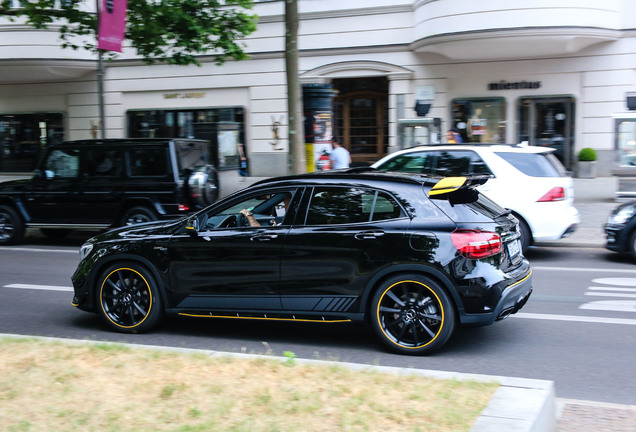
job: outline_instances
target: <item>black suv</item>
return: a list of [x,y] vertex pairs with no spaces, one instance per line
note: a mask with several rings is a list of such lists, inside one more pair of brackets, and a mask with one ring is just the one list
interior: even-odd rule
[[531,267],[521,252],[517,219],[473,188],[486,178],[430,178],[416,174],[368,172],[361,168],[268,179],[238,192],[189,217],[173,222],[155,222],[116,229],[88,240],[80,250],[81,260],[72,278],[75,292],[73,304],[80,309],[99,313],[109,327],[119,332],[134,333],[153,329],[165,313],[192,317],[329,322],[369,321],[383,344],[400,353],[425,354],[442,346],[449,338],[457,324],[487,325],[518,311],[531,294]]
[[23,239],[26,227],[41,228],[45,234],[60,235],[74,228],[100,229],[181,216],[209,205],[218,199],[218,178],[215,168],[208,163],[208,142],[200,140],[174,139],[113,139],[72,141],[48,147],[32,179],[0,183],[0,244],[17,244]]

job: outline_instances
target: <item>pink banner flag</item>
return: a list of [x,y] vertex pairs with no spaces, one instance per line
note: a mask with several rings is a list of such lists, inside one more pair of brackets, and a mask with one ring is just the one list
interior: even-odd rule
[[125,23],[127,7],[127,0],[100,0],[99,30],[98,33],[98,49],[121,52],[125,31]]

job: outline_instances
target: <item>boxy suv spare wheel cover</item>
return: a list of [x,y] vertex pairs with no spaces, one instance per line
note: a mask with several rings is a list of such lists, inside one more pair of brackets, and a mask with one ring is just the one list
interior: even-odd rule
[[188,179],[188,185],[191,195],[191,197],[195,204],[205,207],[213,203],[217,200],[219,195],[218,184],[218,176],[216,170],[210,166],[202,166],[194,169]]

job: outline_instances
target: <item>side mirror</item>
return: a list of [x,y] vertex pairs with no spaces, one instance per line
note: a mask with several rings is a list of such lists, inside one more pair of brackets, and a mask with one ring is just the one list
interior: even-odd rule
[[199,222],[197,217],[193,216],[188,219],[185,227],[188,233],[192,236],[196,236],[198,235],[199,227]]

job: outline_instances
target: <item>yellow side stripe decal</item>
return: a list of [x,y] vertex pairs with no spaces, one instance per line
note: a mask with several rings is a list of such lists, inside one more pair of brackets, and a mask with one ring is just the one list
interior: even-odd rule
[[352,322],[350,319],[329,320],[317,319],[307,319],[285,318],[278,318],[256,317],[231,316],[223,315],[210,315],[183,313],[178,313],[178,315],[183,316],[203,318],[215,318],[238,319],[265,320],[283,321],[304,322],[336,323]]

